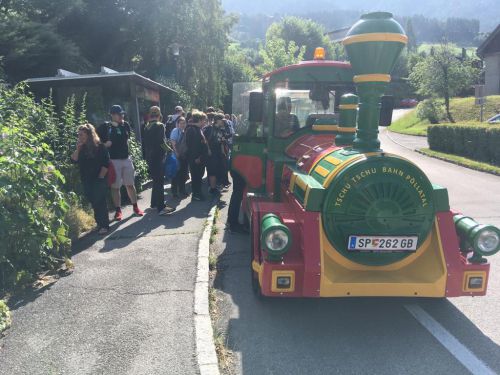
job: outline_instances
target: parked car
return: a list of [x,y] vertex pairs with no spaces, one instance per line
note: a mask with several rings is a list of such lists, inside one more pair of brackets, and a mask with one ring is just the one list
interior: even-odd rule
[[413,108],[413,107],[417,106],[418,102],[416,99],[412,99],[406,98],[408,99],[402,99],[400,102],[400,107],[407,108]]
[[487,120],[488,123],[493,124],[500,124],[500,113],[496,115]]

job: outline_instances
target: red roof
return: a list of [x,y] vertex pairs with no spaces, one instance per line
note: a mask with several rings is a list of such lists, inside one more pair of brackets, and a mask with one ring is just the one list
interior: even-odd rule
[[336,61],[326,60],[311,60],[309,61],[303,61],[296,64],[291,65],[282,67],[275,70],[269,73],[265,74],[263,78],[267,78],[271,76],[282,72],[301,68],[306,67],[315,67],[319,66],[334,67],[346,69],[351,69],[351,64],[347,62]]

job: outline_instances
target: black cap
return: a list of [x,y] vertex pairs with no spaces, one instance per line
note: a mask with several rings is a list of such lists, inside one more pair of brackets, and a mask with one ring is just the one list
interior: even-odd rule
[[121,106],[119,105],[113,105],[110,109],[110,114],[125,114],[125,112]]

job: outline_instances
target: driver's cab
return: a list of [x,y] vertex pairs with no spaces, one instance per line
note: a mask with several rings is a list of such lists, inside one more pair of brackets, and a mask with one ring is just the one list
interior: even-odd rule
[[248,191],[276,199],[280,198],[279,183],[284,165],[295,163],[296,159],[291,158],[286,151],[289,146],[305,137],[313,135],[324,135],[330,133],[332,142],[338,119],[337,113],[340,97],[345,93],[353,91],[351,64],[344,62],[314,60],[281,68],[264,76],[259,88],[255,86],[244,86],[245,91],[236,87],[233,93],[233,110],[239,119],[234,140],[231,166],[234,172],[239,173],[246,181]]

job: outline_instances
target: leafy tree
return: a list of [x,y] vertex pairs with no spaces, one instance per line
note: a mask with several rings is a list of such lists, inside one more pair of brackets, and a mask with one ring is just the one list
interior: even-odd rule
[[443,43],[435,48],[433,53],[421,59],[414,67],[409,76],[411,84],[416,88],[418,93],[425,96],[443,98],[447,117],[450,122],[454,122],[453,118],[450,112],[450,98],[456,95],[463,89],[468,87],[475,82],[479,74],[478,70],[474,65],[472,59],[466,59],[462,62],[455,54],[453,50],[453,46],[448,43]]
[[[283,39],[287,43],[294,42],[296,46],[305,47],[305,51],[303,57],[306,60],[312,60],[314,56],[314,52],[317,47],[323,47],[326,49],[328,59],[333,57],[334,48],[331,41],[325,34],[325,30],[323,26],[311,20],[291,16],[289,17],[285,17],[281,22],[272,24],[267,31],[266,36],[266,41],[270,41],[272,39]],[[299,57],[300,49],[295,53],[295,57]]]
[[266,41],[266,45],[260,52],[263,61],[262,65],[258,66],[257,70],[263,74],[284,66],[294,64],[302,61],[306,50],[305,46],[300,47],[293,41],[287,42],[283,39],[277,38],[273,38]]
[[233,84],[239,82],[251,82],[257,80],[256,72],[250,63],[250,59],[243,49],[242,50],[238,44],[231,44],[226,51],[224,62],[224,79],[226,86],[226,96],[223,105],[226,112],[229,112],[232,106],[232,102]]

